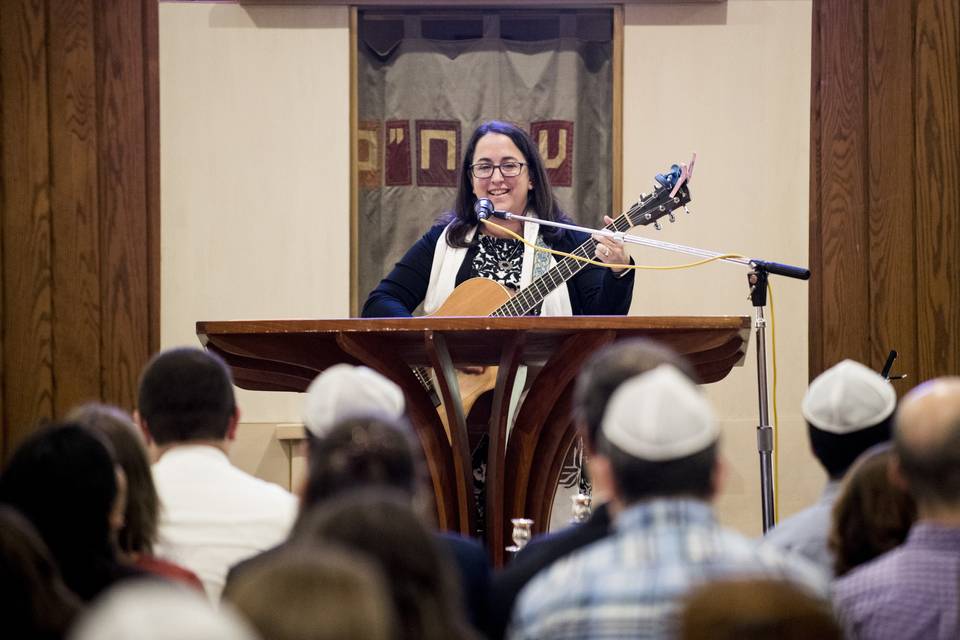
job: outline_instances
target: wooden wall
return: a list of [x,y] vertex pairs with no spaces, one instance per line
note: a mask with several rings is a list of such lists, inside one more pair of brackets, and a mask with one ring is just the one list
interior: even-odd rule
[[6,460],[13,446],[41,420],[61,417],[72,405],[95,398],[133,408],[138,372],[159,342],[159,168],[158,31],[157,0],[4,0],[0,9],[0,180],[0,262],[2,269],[0,280],[0,413],[3,423],[0,450]]
[[810,378],[847,356],[879,368],[892,347],[901,353],[894,371],[910,375],[899,387],[901,392],[928,378],[948,374],[960,374],[960,0],[908,0],[893,2],[862,0],[814,0],[811,142],[810,291]]

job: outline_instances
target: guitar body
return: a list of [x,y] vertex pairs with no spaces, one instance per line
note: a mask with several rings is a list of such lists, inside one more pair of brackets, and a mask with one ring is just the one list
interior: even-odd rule
[[444,317],[458,317],[469,316],[484,317],[489,316],[512,297],[510,290],[495,281],[480,277],[476,277],[465,281],[454,289],[444,302],[431,316]]
[[[510,290],[496,282],[485,278],[477,277],[465,281],[455,288],[445,301],[431,316],[444,317],[456,317],[471,316],[488,317],[511,298]],[[487,366],[482,373],[474,374],[458,371],[457,376],[464,416],[468,416],[474,404],[481,395],[495,387],[498,368]],[[437,408],[449,439],[450,432],[445,408],[442,404]]]
[[[550,292],[571,278],[595,255],[596,241],[591,237],[523,289],[515,294],[497,282],[483,278],[472,278],[459,285],[432,315],[444,317],[486,317],[494,315],[522,315],[537,307]],[[672,211],[690,202],[688,183],[696,157],[695,153],[689,165],[673,165],[667,173],[657,175],[654,191],[603,228],[608,231],[624,233],[633,226],[653,224],[661,217],[669,215],[673,221]],[[486,367],[484,372],[476,375],[458,372],[458,380],[465,418],[481,394],[495,386],[498,367]],[[440,414],[449,439],[450,433],[445,409],[440,405]],[[424,380],[424,385],[430,388],[429,380]]]

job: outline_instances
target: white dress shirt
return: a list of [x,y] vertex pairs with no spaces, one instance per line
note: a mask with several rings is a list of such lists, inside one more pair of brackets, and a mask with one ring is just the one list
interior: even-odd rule
[[228,569],[237,562],[274,546],[286,539],[297,513],[298,501],[292,494],[278,486],[250,475],[233,466],[224,452],[215,446],[183,444],[167,450],[151,468],[161,503],[157,556],[177,563],[195,572],[203,583],[208,596],[215,602],[219,601]]

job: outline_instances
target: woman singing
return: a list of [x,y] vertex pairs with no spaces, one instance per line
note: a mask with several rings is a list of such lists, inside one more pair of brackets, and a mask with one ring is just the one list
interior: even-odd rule
[[[462,162],[456,199],[453,208],[414,245],[370,294],[363,307],[363,317],[408,317],[422,302],[424,313],[431,314],[437,310],[458,285],[471,278],[480,277],[491,279],[513,291],[519,291],[556,264],[552,255],[533,249],[494,226],[479,223],[474,207],[479,197],[491,200],[495,209],[551,221],[571,222],[559,207],[551,189],[540,153],[525,131],[510,123],[491,121],[478,126],[469,140]],[[571,278],[547,295],[531,313],[553,316],[564,315],[624,315],[629,309],[634,281],[633,270],[612,266],[606,268],[587,264]],[[496,223],[527,239],[532,244],[570,253],[589,238],[588,234],[517,220],[496,219]],[[594,235],[596,241],[595,260],[611,265],[628,264],[630,259],[619,240]]]

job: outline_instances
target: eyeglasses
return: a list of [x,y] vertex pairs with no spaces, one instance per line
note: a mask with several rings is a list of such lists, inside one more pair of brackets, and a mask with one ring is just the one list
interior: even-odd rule
[[473,176],[478,179],[487,179],[492,177],[495,169],[499,169],[503,177],[515,177],[520,175],[525,164],[517,161],[507,161],[497,165],[487,162],[481,162],[474,164],[470,167]]

